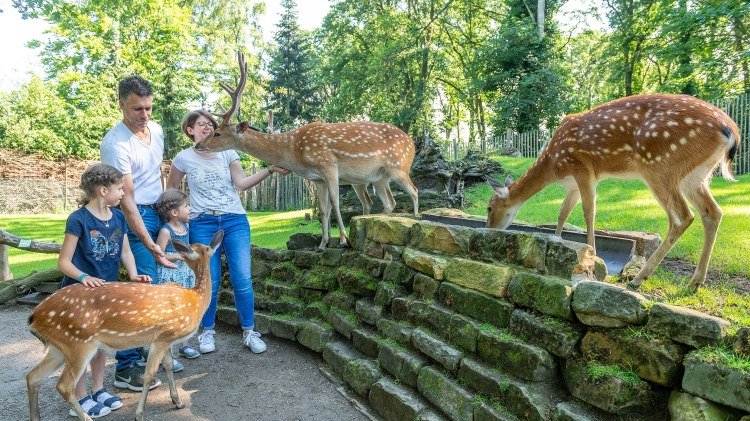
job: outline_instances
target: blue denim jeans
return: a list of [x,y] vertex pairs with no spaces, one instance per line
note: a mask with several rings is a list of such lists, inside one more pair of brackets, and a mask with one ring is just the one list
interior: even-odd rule
[[225,214],[217,216],[202,214],[190,221],[189,234],[190,242],[208,245],[214,234],[220,230],[224,230],[223,240],[210,261],[210,271],[212,283],[212,295],[210,304],[200,323],[203,329],[213,329],[215,325],[217,302],[221,278],[221,255],[223,251],[226,256],[229,269],[229,277],[233,287],[235,306],[238,312],[242,329],[252,329],[254,325],[254,295],[251,274],[251,245],[250,228],[246,214]]
[[[134,257],[138,274],[145,274],[150,276],[154,282],[157,278],[156,263],[151,252],[147,249],[136,235],[129,231],[128,236],[129,244]],[[147,206],[138,206],[139,213],[150,236],[155,242],[159,231],[162,224],[157,212],[153,209]],[[115,357],[117,361],[116,370],[122,370],[131,366],[141,357],[135,348],[116,352]]]

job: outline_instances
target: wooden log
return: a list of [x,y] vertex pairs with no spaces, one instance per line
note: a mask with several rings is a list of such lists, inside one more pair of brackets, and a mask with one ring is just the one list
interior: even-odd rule
[[64,274],[56,268],[36,272],[32,272],[30,275],[12,280],[5,283],[0,286],[0,305],[21,295],[28,293],[31,288],[48,281],[59,281]]
[[0,244],[5,244],[12,247],[28,251],[43,253],[54,253],[59,254],[61,249],[61,245],[54,242],[41,242],[34,240],[25,239],[21,237],[11,234],[8,232],[0,229]]

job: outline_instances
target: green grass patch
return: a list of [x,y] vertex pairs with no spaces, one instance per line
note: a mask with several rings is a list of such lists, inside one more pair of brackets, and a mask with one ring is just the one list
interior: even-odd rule
[[649,341],[653,341],[657,336],[652,332],[651,332],[644,326],[634,327],[636,326],[629,326],[626,331],[625,334],[626,337],[631,338]]
[[587,367],[587,371],[590,378],[595,381],[608,377],[616,377],[631,385],[636,385],[643,382],[637,375],[634,370],[627,370],[615,365],[606,365],[594,362],[590,362]]
[[724,345],[713,347],[705,347],[696,351],[698,358],[702,361],[728,367],[739,371],[745,374],[750,373],[750,359],[739,356],[729,347]]

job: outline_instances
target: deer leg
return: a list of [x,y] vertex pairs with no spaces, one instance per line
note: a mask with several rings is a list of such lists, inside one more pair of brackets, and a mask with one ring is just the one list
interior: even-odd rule
[[411,180],[406,171],[395,170],[392,175],[394,180],[402,189],[408,193],[412,200],[413,205],[413,209],[414,215],[418,214],[419,203],[418,196],[418,190],[413,184]]
[[382,213],[389,214],[392,212],[395,207],[395,201],[393,198],[388,185],[389,181],[385,181],[381,179],[373,183],[373,185],[376,191],[377,195],[383,204],[384,209]]
[[172,353],[171,346],[169,348],[169,352],[165,352],[162,361],[162,365],[165,369],[168,381],[170,393],[171,400],[175,405],[178,410],[184,407],[179,397],[176,386],[174,378],[173,367],[174,362]]
[[555,235],[560,236],[563,230],[564,225],[573,209],[581,198],[580,191],[577,189],[569,189],[567,194],[561,206],[558,216],[558,221],[555,233]]
[[320,244],[316,250],[318,252],[322,252],[326,247],[331,234],[329,233],[330,227],[330,218],[331,206],[328,189],[325,182],[315,182],[317,193],[318,191],[318,202],[320,214],[320,219],[322,227],[322,239]]
[[352,186],[356,193],[358,198],[363,206],[363,215],[367,215],[370,214],[373,202],[369,195],[367,191],[367,186],[365,183],[360,185],[352,185]]
[[[153,343],[149,350],[149,354],[143,377],[143,387],[138,405],[135,412],[135,419],[138,421],[143,421],[145,406],[150,387],[156,374],[159,364],[163,359],[166,352],[170,344]],[[170,384],[170,391],[171,393],[172,384]],[[173,382],[173,375],[170,381]],[[167,375],[171,374],[171,369]]]
[[666,237],[640,270],[632,281],[627,285],[632,288],[638,288],[653,272],[679,238],[693,221],[694,215],[690,210],[685,199],[680,192],[675,189],[666,188],[660,190],[664,193],[657,194],[657,190],[651,189],[658,201],[662,206],[667,214],[669,219],[669,229]]
[[65,359],[66,363],[56,387],[61,396],[70,403],[80,420],[91,421],[91,418],[83,410],[76,397],[75,388],[78,382],[84,374],[89,363],[96,353],[98,349],[97,345],[93,343],[85,343],[79,348],[74,350],[69,348],[65,354]]
[[327,184],[328,188],[328,193],[330,200],[330,202],[336,217],[337,224],[339,227],[341,243],[340,241],[340,247],[349,247],[349,242],[340,212],[339,191],[338,177],[332,177]]
[[62,352],[51,343],[48,348],[45,356],[40,363],[35,366],[26,376],[29,403],[30,417],[30,421],[40,421],[40,414],[38,398],[39,391],[42,381],[65,363],[65,358]]
[[[576,181],[581,199],[586,225],[587,229],[587,242],[593,249],[595,254],[596,252],[594,226],[596,211],[596,184],[588,177],[585,179],[576,179]],[[559,226],[559,219],[558,221],[558,228]]]
[[696,188],[685,188],[682,190],[686,197],[698,212],[700,216],[704,230],[704,236],[702,249],[700,257],[688,288],[695,290],[705,282],[708,266],[717,236],[718,230],[723,214],[721,209],[713,197],[706,182],[704,182]]

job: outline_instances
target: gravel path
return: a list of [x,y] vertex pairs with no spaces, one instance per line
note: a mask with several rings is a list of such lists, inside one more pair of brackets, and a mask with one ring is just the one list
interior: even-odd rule
[[[165,384],[150,392],[145,414],[148,420],[368,420],[336,389],[340,386],[328,380],[319,369],[324,363],[319,355],[285,340],[263,336],[269,348],[264,354],[255,355],[242,345],[241,332],[219,327],[216,338],[217,351],[192,360],[181,359],[186,368],[183,372],[176,374],[177,387],[185,407],[177,411],[171,403],[164,373],[159,376]],[[28,419],[28,403],[25,374],[43,358],[43,345],[27,330],[27,319],[32,307],[14,304],[0,306],[0,362],[0,420],[17,420]],[[69,406],[56,391],[55,384],[59,378],[59,370],[42,384],[40,395],[41,416],[43,420],[73,420],[68,415]],[[140,393],[116,390],[112,385],[114,374],[114,352],[108,352],[105,382],[111,393],[118,391],[126,404],[101,420],[132,420]],[[197,346],[197,341],[194,337],[190,342]]]

